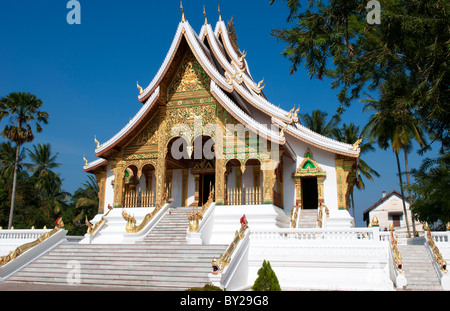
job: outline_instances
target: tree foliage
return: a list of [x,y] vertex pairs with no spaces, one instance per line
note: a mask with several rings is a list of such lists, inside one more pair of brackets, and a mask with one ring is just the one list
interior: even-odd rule
[[[292,28],[272,30],[272,35],[287,44],[282,54],[291,61],[291,73],[296,72],[299,66],[304,65],[308,72],[310,78],[322,79],[327,77],[333,80],[332,88],[339,90],[338,97],[341,104],[338,108],[338,112],[342,112],[351,101],[360,97],[365,88],[375,90],[392,73],[407,72],[409,83],[414,86],[411,90],[410,98],[415,110],[430,129],[435,132],[436,140],[441,142],[443,150],[450,146],[448,134],[449,129],[450,109],[448,100],[450,71],[448,65],[450,57],[449,43],[450,37],[450,2],[445,0],[425,0],[413,1],[391,0],[379,0],[381,8],[381,25],[370,25],[367,21],[367,0],[352,0],[348,1],[336,0],[325,1],[315,0],[306,1],[294,0],[285,0],[290,12],[287,19],[291,24]],[[276,0],[270,0],[271,5]]]
[[426,159],[418,170],[412,170],[411,174],[415,177],[415,182],[407,188],[412,192],[413,197],[412,206],[414,217],[422,222],[428,222],[431,224],[439,221],[446,225],[450,220],[450,160],[450,153],[434,159]]
[[271,267],[270,262],[264,260],[262,266],[258,271],[258,277],[255,281],[254,285],[252,286],[252,290],[255,291],[281,291],[277,276]]

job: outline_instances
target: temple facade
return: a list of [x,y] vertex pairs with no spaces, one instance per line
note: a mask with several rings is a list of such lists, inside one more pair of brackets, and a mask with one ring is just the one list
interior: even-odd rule
[[[301,125],[297,116],[303,103],[287,111],[270,102],[264,94],[264,82],[252,77],[245,52],[241,52],[221,16],[214,27],[208,23],[205,13],[205,22],[198,35],[183,15],[177,29],[172,44],[159,70],[145,89],[137,84],[142,107],[124,128],[101,145],[96,139],[95,155],[98,159],[90,163],[85,159],[84,171],[95,175],[99,186],[99,214],[107,213],[109,207],[135,208],[159,206],[169,201],[175,206],[203,206],[213,193],[215,206],[248,206],[271,205],[283,210],[286,215],[293,214],[297,209],[314,210],[322,209],[330,219],[329,224],[335,219],[337,225],[352,226],[352,220],[348,212],[350,195],[355,181],[355,170],[360,151],[357,141],[354,145],[342,143],[315,133]],[[291,226],[299,226],[294,222]]]

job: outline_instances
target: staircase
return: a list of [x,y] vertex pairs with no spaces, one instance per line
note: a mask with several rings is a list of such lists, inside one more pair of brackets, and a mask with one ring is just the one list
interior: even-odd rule
[[397,245],[402,258],[402,262],[403,268],[407,282],[408,283],[405,290],[430,290],[434,291],[439,290],[443,290],[436,272],[434,268],[429,255],[424,245]]
[[317,209],[302,209],[300,212],[300,217],[298,225],[298,228],[316,228],[317,226]]
[[71,261],[80,265],[80,285],[96,285],[105,287],[126,286],[130,288],[139,287],[149,290],[183,290],[193,287],[202,287],[209,282],[208,275],[212,270],[211,262],[214,257],[218,258],[226,249],[226,245],[187,245],[186,240],[186,232],[188,225],[187,214],[188,208],[176,208],[167,213],[144,240],[135,244],[88,244],[66,243],[61,244],[25,267],[7,279],[8,282],[67,285],[67,277],[74,273],[74,266],[69,264]]

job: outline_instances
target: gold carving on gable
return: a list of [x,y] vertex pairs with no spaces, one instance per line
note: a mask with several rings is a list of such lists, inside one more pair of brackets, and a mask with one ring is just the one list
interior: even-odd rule
[[174,79],[170,85],[168,93],[173,94],[181,92],[190,92],[204,90],[209,90],[210,81],[209,77],[200,64],[196,59],[193,53],[189,49],[184,58],[180,67],[175,75]]

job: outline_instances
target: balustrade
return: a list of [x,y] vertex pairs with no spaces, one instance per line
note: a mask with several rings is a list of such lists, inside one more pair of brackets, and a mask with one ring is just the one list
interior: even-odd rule
[[227,205],[257,205],[262,204],[262,200],[260,188],[256,187],[247,187],[249,188],[242,187],[244,188],[227,189]]
[[147,192],[143,193],[134,191],[128,191],[124,196],[123,208],[124,207],[128,208],[143,207],[154,207],[155,205],[155,194],[151,192]]

